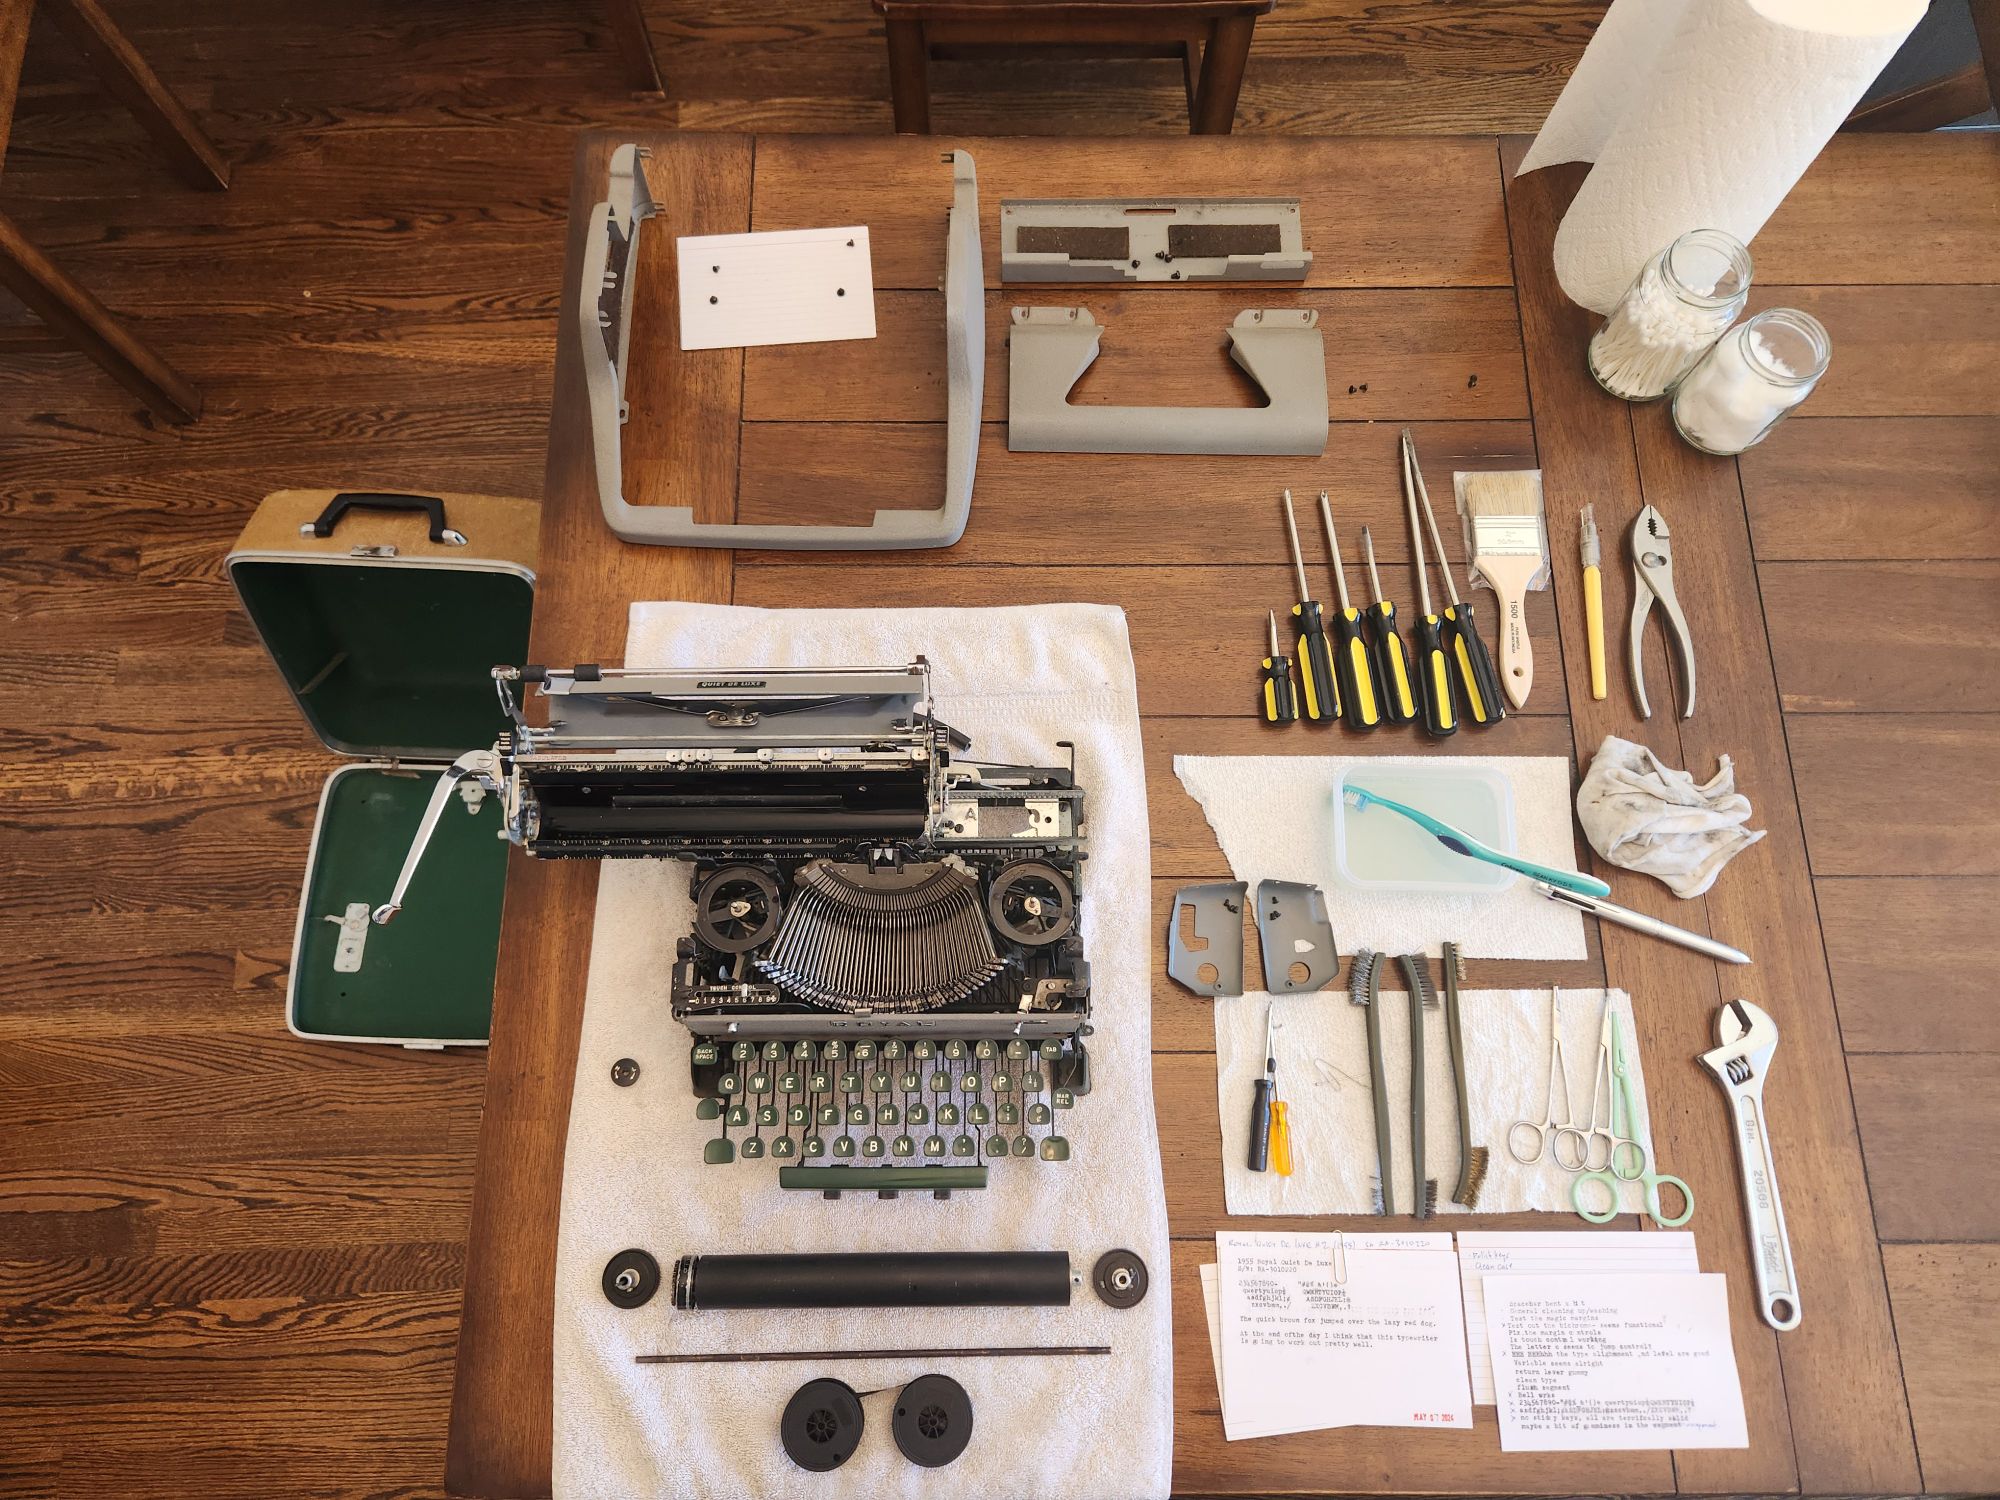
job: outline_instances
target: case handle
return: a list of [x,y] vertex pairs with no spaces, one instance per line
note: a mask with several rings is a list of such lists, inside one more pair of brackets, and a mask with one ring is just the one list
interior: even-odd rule
[[360,508],[396,511],[422,511],[428,519],[430,542],[457,546],[466,545],[464,534],[448,527],[443,498],[401,493],[373,492],[341,492],[334,495],[317,519],[300,530],[321,539],[331,537],[336,527],[349,510]]

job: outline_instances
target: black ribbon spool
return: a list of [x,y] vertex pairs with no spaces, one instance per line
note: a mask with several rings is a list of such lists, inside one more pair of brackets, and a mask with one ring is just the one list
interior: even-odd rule
[[638,1308],[651,1300],[661,1285],[661,1272],[657,1259],[641,1249],[628,1249],[613,1256],[605,1266],[601,1282],[604,1296],[616,1306],[625,1309]]
[[941,1468],[955,1461],[968,1446],[973,1430],[973,1408],[964,1387],[947,1375],[932,1373],[915,1378],[898,1393],[891,1429],[898,1448],[909,1461],[928,1468]]
[[780,1420],[780,1440],[787,1455],[799,1468],[812,1472],[827,1472],[842,1466],[858,1448],[866,1423],[860,1400],[851,1387],[837,1379],[822,1377],[803,1384],[788,1401]]

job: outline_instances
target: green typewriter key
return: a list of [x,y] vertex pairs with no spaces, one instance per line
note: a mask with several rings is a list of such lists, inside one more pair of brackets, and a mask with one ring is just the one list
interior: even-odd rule
[[944,1048],[944,1056],[950,1060],[962,1060],[967,1055],[965,1044],[962,1039],[953,1038],[947,1041]]
[[719,1049],[713,1041],[704,1041],[694,1045],[691,1060],[695,1066],[709,1066],[719,1061]]
[[877,1093],[888,1092],[890,1084],[890,1076],[885,1070],[876,1070],[868,1073],[867,1084],[869,1091]]
[[778,1061],[783,1059],[785,1055],[785,1049],[782,1043],[774,1039],[766,1042],[762,1049],[762,1058],[768,1061]]
[[741,1153],[745,1159],[753,1159],[762,1158],[765,1154],[765,1144],[760,1137],[752,1136],[742,1142]]
[[936,1047],[934,1042],[928,1039],[919,1039],[911,1045],[911,1057],[921,1060],[933,1058],[936,1054]]
[[879,1135],[871,1134],[862,1141],[861,1152],[863,1157],[872,1159],[882,1157],[884,1153],[884,1143]]
[[1011,1060],[1017,1060],[1025,1058],[1028,1054],[1027,1044],[1024,1040],[1017,1038],[1009,1041],[1006,1047],[1006,1056]]
[[1020,1124],[1020,1113],[1018,1105],[1003,1101],[997,1106],[996,1117],[997,1123],[1002,1126],[1012,1126]]
[[803,1155],[807,1158],[820,1158],[824,1156],[826,1149],[825,1141],[817,1136],[806,1137],[803,1143]]
[[853,1138],[842,1134],[834,1140],[832,1149],[835,1156],[841,1158],[850,1158],[855,1155],[856,1147]]
[[974,1052],[975,1057],[980,1060],[992,1060],[996,1055],[995,1043],[990,1040],[980,1040],[975,1043]]
[[961,1076],[961,1090],[968,1094],[978,1094],[982,1089],[982,1079],[975,1067]]
[[923,1155],[928,1158],[941,1158],[945,1153],[945,1142],[941,1136],[934,1134],[926,1137],[923,1143]]
[[746,1127],[750,1124],[748,1107],[739,1104],[730,1107],[727,1113],[726,1124],[733,1127]]
[[731,1045],[730,1056],[732,1061],[740,1062],[750,1060],[754,1055],[754,1050],[749,1042],[739,1041]]
[[1018,1158],[1032,1158],[1035,1154],[1035,1146],[1032,1140],[1026,1135],[1021,1135],[1014,1138],[1012,1145],[1012,1155]]
[[1054,1162],[1065,1161],[1071,1159],[1070,1144],[1066,1138],[1058,1135],[1051,1135],[1043,1139],[1040,1149],[1041,1160]]
[[778,1159],[790,1159],[796,1155],[796,1143],[793,1137],[787,1135],[778,1137],[772,1144],[771,1151],[772,1157]]
[[729,1164],[735,1160],[735,1149],[733,1143],[726,1137],[719,1137],[707,1141],[704,1146],[703,1159],[706,1164]]
[[778,1124],[778,1109],[773,1105],[762,1105],[757,1108],[756,1117],[759,1128],[773,1128]]
[[910,1104],[905,1113],[906,1123],[913,1126],[925,1125],[930,1123],[930,1114],[927,1106],[920,1102]]
[[1042,1091],[1046,1086],[1046,1079],[1042,1073],[1032,1071],[1024,1074],[1021,1080],[1021,1087],[1025,1092],[1034,1093]]
[[930,1075],[930,1086],[932,1091],[936,1093],[944,1093],[949,1091],[951,1086],[951,1075],[946,1072],[939,1072]]
[[851,1056],[856,1063],[872,1060],[876,1055],[876,1044],[871,1041],[858,1041],[853,1046]]
[[992,1123],[992,1116],[990,1108],[983,1102],[974,1102],[967,1108],[967,1122],[976,1126],[984,1126]]
[[1027,1113],[1028,1124],[1039,1126],[1051,1124],[1052,1114],[1050,1107],[1044,1103],[1037,1102],[1030,1107]]
[[972,1156],[976,1154],[977,1146],[972,1136],[965,1134],[958,1134],[953,1138],[952,1147],[952,1155],[960,1157]]
[[900,1060],[905,1054],[905,1046],[899,1039],[892,1039],[882,1043],[881,1056],[886,1060]]
[[921,1086],[921,1077],[917,1072],[907,1071],[898,1075],[897,1086],[900,1091],[910,1093],[918,1091]]
[[822,1069],[808,1073],[806,1086],[808,1091],[814,1094],[823,1094],[831,1091],[831,1075]]
[[885,1102],[877,1106],[875,1117],[875,1123],[882,1125],[895,1125],[901,1122],[901,1110],[895,1103]]
[[732,1072],[721,1076],[718,1081],[718,1092],[724,1096],[734,1095],[741,1091],[741,1076]]
[[1055,1107],[1061,1109],[1066,1109],[1074,1107],[1075,1101],[1075,1094],[1069,1089],[1057,1089],[1052,1096],[1052,1101]]
[[806,1105],[795,1103],[787,1106],[786,1111],[786,1120],[788,1127],[795,1128],[803,1127],[809,1123],[811,1113]]
[[771,1081],[770,1075],[765,1072],[755,1072],[749,1075],[747,1091],[753,1095],[761,1095],[770,1091]]
[[1003,1157],[1007,1155],[1008,1149],[1006,1137],[996,1134],[986,1140],[986,1154],[991,1157]]
[[894,1138],[891,1149],[894,1156],[901,1157],[907,1157],[913,1155],[915,1150],[915,1143],[911,1137],[905,1134],[900,1134]]
[[861,1078],[859,1074],[854,1072],[841,1072],[839,1076],[838,1091],[848,1094],[853,1094],[859,1092],[861,1088]]
[[851,1125],[866,1125],[869,1121],[869,1111],[865,1105],[856,1103],[850,1105],[847,1110],[846,1117],[847,1123]]
[[840,1108],[836,1105],[823,1103],[816,1108],[816,1123],[822,1127],[835,1126],[839,1124],[842,1117]]
[[1004,1071],[993,1074],[992,1081],[992,1088],[995,1093],[1004,1093],[1012,1091],[1014,1084],[1012,1076]]
[[796,1059],[809,1062],[816,1056],[814,1044],[809,1040],[799,1040],[792,1045],[792,1056]]
[[844,1041],[836,1039],[827,1041],[824,1045],[822,1051],[822,1057],[829,1064],[841,1061],[847,1056],[847,1047]]
[[800,1074],[796,1072],[785,1072],[778,1078],[778,1092],[787,1095],[796,1095],[802,1092],[802,1079]]
[[1060,1057],[1062,1050],[1061,1042],[1053,1037],[1040,1041],[1037,1054],[1045,1061],[1052,1061]]
[[696,1111],[696,1119],[705,1121],[719,1119],[721,1115],[721,1105],[718,1099],[711,1097],[705,1097],[698,1100]]
[[961,1121],[961,1111],[957,1105],[949,1103],[939,1105],[936,1117],[938,1125],[946,1127],[951,1127],[959,1125]]

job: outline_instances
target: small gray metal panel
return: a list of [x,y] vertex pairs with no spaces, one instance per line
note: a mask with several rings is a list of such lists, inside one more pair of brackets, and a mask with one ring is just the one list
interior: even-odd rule
[[1001,202],[1001,282],[1171,282],[1229,280],[1304,280],[1313,258],[1303,247],[1298,198],[1202,198],[1170,197],[1117,199],[1014,199]]
[[[1168,971],[1171,978],[1198,994],[1211,997],[1234,996],[1243,994],[1243,948],[1242,909],[1248,886],[1240,882],[1220,882],[1183,887],[1175,895],[1168,934]],[[1192,941],[1184,935],[1184,925],[1192,923]],[[1214,978],[1204,977],[1204,971],[1213,971]]]
[[1314,309],[1243,310],[1228,331],[1231,356],[1265,393],[1270,404],[1259,408],[1224,407],[1072,405],[1068,395],[1096,356],[1102,332],[1089,311],[1080,307],[1015,307],[1011,313],[1008,447],[1010,451],[1238,455],[1321,455],[1326,445],[1329,421],[1323,341]]
[[[1266,879],[1258,884],[1256,913],[1265,989],[1274,995],[1322,990],[1337,976],[1339,959],[1321,889],[1309,884]],[[1305,967],[1306,977],[1295,981],[1289,972],[1295,964]]]

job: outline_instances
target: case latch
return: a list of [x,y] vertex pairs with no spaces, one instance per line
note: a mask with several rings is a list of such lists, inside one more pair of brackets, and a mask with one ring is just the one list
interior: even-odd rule
[[370,925],[370,905],[364,901],[347,904],[343,915],[325,915],[324,920],[340,927],[341,931],[335,952],[333,967],[337,973],[354,973],[362,969],[364,948]]

